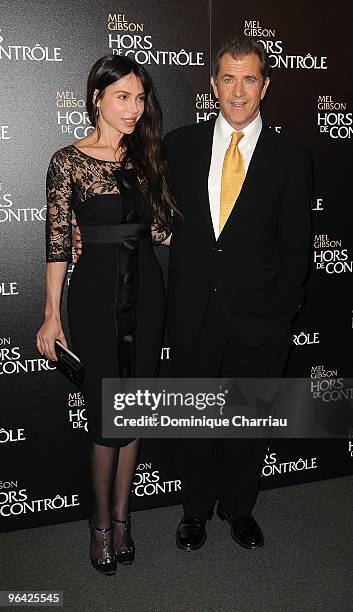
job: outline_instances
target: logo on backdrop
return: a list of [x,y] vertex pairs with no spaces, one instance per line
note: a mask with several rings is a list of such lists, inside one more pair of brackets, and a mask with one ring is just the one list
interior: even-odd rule
[[319,332],[308,332],[302,331],[298,334],[293,334],[292,339],[294,345],[297,346],[309,345],[318,344],[320,343]]
[[169,360],[170,358],[170,347],[162,347],[161,354],[161,360]]
[[268,125],[268,128],[271,129],[277,133],[281,133],[282,131],[282,127],[284,126],[276,126]]
[[347,112],[347,102],[336,100],[335,101],[331,95],[318,95],[317,108],[318,112],[317,117],[317,123],[320,132],[328,135],[333,139],[351,139],[353,132],[353,116],[352,112]]
[[72,429],[83,429],[87,432],[88,431],[85,404],[84,398],[80,391],[73,393],[68,393],[68,416]]
[[332,378],[317,380],[311,382],[311,392],[314,399],[321,399],[325,402],[329,402],[329,403],[353,399],[353,388],[347,386],[343,378]]
[[7,125],[0,125],[0,140],[10,140],[9,126]]
[[14,204],[14,199],[8,188],[6,188],[0,181],[0,223],[9,222],[28,222],[45,221],[46,215],[46,206],[39,208],[35,207],[27,208],[17,208]]
[[262,476],[267,477],[272,476],[278,474],[282,475],[288,473],[306,470],[315,469],[318,467],[317,462],[317,457],[304,458],[300,458],[288,461],[282,462],[277,456],[277,452],[271,452],[273,453],[266,454],[262,471]]
[[17,282],[1,282],[0,280],[0,298],[3,297],[11,296],[15,295],[19,295],[18,284]]
[[324,205],[323,198],[314,198],[312,201],[311,206],[311,210],[313,211],[320,212],[324,210]]
[[144,24],[140,22],[130,21],[128,15],[112,13],[108,15],[108,21],[107,25],[108,33],[108,45],[113,54],[131,56],[140,64],[146,64],[188,66],[204,66],[203,52],[181,49],[177,51],[155,49],[152,36],[150,34],[146,34]]
[[262,43],[269,55],[269,60],[271,68],[300,69],[304,69],[308,70],[315,69],[327,69],[327,56],[313,56],[309,52],[305,55],[287,54],[285,47],[285,42],[281,39],[277,39],[278,33],[275,27],[269,27],[266,23],[264,27],[259,20],[245,20],[244,25],[244,35],[257,38],[258,42]]
[[51,370],[56,370],[55,366],[52,366],[48,360],[44,358],[27,359],[22,356],[20,346],[13,346],[12,338],[8,337],[0,337],[0,375],[6,375],[30,373]]
[[45,46],[43,47],[37,43],[34,47],[30,46],[14,44],[8,45],[4,42],[4,38],[0,31],[0,60],[28,61],[37,61],[60,62],[62,61],[61,54],[61,47],[49,47]]
[[333,377],[338,376],[338,370],[334,370],[328,369],[323,365],[316,365],[311,367],[311,372],[310,377],[313,378],[322,378]]
[[80,505],[78,494],[57,494],[54,498],[34,499],[30,499],[27,487],[21,489],[17,481],[0,481],[0,516],[7,518],[25,514],[32,514],[38,512],[43,512],[51,510],[60,510],[64,508],[72,508]]
[[329,238],[327,234],[316,234],[314,237],[314,241],[313,262],[317,270],[322,270],[331,275],[334,274],[341,274],[353,271],[353,262],[347,248],[343,248],[342,240],[337,240]]
[[219,104],[218,100],[214,98],[212,92],[203,92],[201,93],[196,93],[195,99],[196,117],[196,123],[209,120],[209,119],[218,115],[219,108]]
[[163,494],[173,493],[181,491],[181,479],[162,481],[160,479],[159,470],[152,470],[152,462],[148,463],[140,463],[137,467],[134,476],[132,490],[137,497],[149,496]]
[[348,447],[348,451],[350,455],[351,458],[353,458],[353,429],[351,428],[350,427],[349,434]]
[[12,443],[17,442],[26,441],[25,428],[9,429],[1,428],[0,431],[0,444]]
[[68,287],[69,285],[71,280],[71,276],[75,266],[75,264],[71,263],[69,263],[67,270],[66,281]]
[[76,95],[75,92],[68,90],[58,90],[56,94],[57,120],[57,124],[60,128],[62,133],[69,134],[77,139],[81,139],[94,129],[90,122],[86,108],[85,100],[81,97]]

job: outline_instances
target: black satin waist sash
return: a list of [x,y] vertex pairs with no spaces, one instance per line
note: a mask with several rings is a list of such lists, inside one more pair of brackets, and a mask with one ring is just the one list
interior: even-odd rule
[[114,243],[122,243],[128,240],[138,240],[150,237],[151,235],[151,225],[135,223],[125,223],[127,224],[113,225],[89,226],[80,226],[81,237],[83,243],[99,243],[103,244]]

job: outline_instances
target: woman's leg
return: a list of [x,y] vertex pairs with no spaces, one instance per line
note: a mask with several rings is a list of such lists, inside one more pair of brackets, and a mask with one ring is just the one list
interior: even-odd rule
[[[93,442],[91,454],[91,465],[94,505],[93,521],[96,526],[100,528],[109,528],[111,524],[110,502],[113,476],[115,469],[117,450],[115,447],[107,447]],[[94,529],[91,541],[91,557],[96,560],[102,556],[102,549],[103,541],[101,533]],[[111,532],[109,532],[109,539],[111,539]]]
[[[129,504],[133,477],[137,461],[139,446],[139,440],[137,438],[125,446],[119,448],[119,457],[113,489],[112,500],[112,516],[117,520],[125,521],[129,513]],[[114,549],[118,550],[124,531],[125,525],[122,523],[113,522],[113,527]]]

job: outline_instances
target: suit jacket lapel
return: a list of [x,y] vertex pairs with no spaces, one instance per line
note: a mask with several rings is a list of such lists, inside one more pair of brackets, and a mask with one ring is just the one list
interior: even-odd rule
[[213,242],[215,239],[210,208],[208,188],[208,178],[212,152],[213,135],[215,124],[215,120],[209,120],[203,127],[202,131],[199,132],[200,136],[197,142],[197,146],[198,150],[194,152],[197,157],[196,170],[196,176],[201,205],[200,210],[201,219],[200,220],[200,227],[204,226],[209,237]]

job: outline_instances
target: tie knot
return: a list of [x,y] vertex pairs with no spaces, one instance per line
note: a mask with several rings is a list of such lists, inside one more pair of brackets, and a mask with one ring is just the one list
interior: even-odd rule
[[239,131],[234,131],[232,134],[232,140],[231,142],[232,146],[237,146],[240,141],[244,136],[243,132]]

